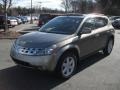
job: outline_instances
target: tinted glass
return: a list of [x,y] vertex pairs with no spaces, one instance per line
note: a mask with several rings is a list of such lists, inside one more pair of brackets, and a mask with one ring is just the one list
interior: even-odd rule
[[99,28],[106,26],[108,24],[108,20],[104,18],[96,18],[95,23],[95,27],[96,29]]
[[109,20],[115,20],[119,18],[120,18],[119,16],[113,16],[109,18],[111,19]]
[[86,29],[87,28],[91,29],[92,31],[95,27],[95,20],[92,18],[88,18],[90,19],[87,19],[83,25],[82,30]]
[[4,16],[0,16],[0,25],[3,25],[5,18]]
[[39,20],[41,20],[45,23],[49,21],[50,17],[50,15],[48,14],[41,14],[39,18]]
[[55,18],[43,26],[40,30],[40,32],[54,33],[59,34],[71,34],[75,33],[80,24],[83,19],[82,17],[72,17],[67,16],[63,17],[59,17]]

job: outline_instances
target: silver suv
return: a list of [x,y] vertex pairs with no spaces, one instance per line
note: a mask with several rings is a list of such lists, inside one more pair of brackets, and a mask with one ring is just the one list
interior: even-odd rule
[[101,50],[105,53],[103,54],[109,55],[111,52],[113,48],[114,42],[114,37],[115,31],[111,24],[107,16],[101,15],[89,14],[89,15],[69,16],[61,16],[57,17],[50,21],[42,27],[40,28],[38,32],[35,32],[29,33],[19,37],[14,43],[11,49],[11,56],[15,63],[16,63],[23,66],[33,68],[37,68],[41,70],[56,71],[56,73],[64,78],[68,78],[72,76],[75,73],[77,66],[78,61],[82,58],[92,54]]

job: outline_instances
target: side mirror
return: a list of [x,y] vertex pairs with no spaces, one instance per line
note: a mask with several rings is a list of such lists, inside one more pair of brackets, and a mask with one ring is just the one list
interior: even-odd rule
[[92,32],[91,29],[92,28],[84,28],[81,33],[82,34],[88,34]]

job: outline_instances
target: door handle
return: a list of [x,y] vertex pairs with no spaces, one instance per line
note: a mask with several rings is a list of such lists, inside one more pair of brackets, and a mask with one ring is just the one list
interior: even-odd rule
[[101,35],[99,34],[95,34],[95,37],[99,37]]
[[112,31],[113,30],[109,30],[107,31],[108,33]]

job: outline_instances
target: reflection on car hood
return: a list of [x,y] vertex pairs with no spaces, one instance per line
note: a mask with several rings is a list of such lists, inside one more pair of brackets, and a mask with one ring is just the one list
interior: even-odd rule
[[74,36],[75,35],[70,35],[56,34],[50,33],[36,32],[31,32],[33,33],[29,33],[24,35],[20,37],[19,37],[18,41],[19,39],[19,45],[24,47],[35,48],[46,48],[53,45],[54,44],[59,43],[57,42],[63,41],[70,38]]

